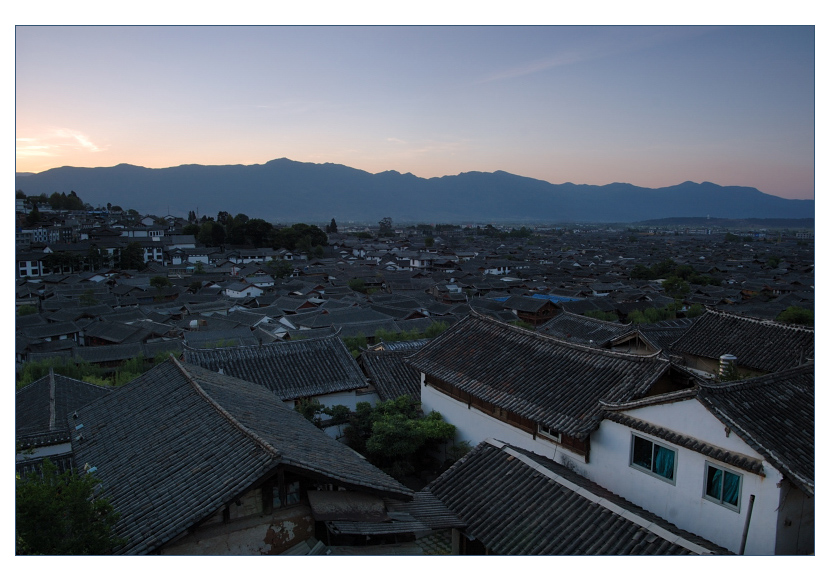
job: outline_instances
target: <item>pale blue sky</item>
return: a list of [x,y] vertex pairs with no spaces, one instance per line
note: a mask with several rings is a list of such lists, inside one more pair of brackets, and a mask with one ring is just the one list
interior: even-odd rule
[[628,182],[647,187],[668,186],[688,180],[750,186],[781,197],[811,198],[814,193],[815,40],[813,27],[44,27],[17,26],[15,39],[17,171],[39,171],[65,165],[92,167],[128,163],[158,168],[186,164],[252,164],[283,157],[300,161],[340,163],[375,173],[391,169],[424,177],[501,170],[549,181],[597,184]]

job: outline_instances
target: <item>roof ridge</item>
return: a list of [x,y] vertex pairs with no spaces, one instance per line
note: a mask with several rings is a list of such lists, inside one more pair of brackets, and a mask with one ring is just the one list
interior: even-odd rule
[[202,352],[214,352],[219,351],[228,353],[233,352],[252,351],[262,349],[267,349],[275,346],[284,345],[289,345],[313,342],[322,342],[337,337],[342,332],[338,330],[330,334],[320,337],[316,337],[301,339],[293,339],[289,341],[279,341],[265,344],[255,345],[242,345],[218,347],[192,347],[186,344],[182,345],[184,349],[191,351]]
[[565,316],[582,320],[586,320],[596,322],[597,324],[614,326],[622,328],[631,328],[635,323],[625,323],[610,321],[604,321],[583,315],[578,314],[563,310],[562,312],[551,320],[561,317]]
[[696,387],[672,392],[661,394],[624,402],[607,402],[602,399],[599,400],[599,404],[606,410],[611,411],[618,411],[638,408],[657,404],[674,402],[692,398],[696,396],[698,391]]
[[[513,332],[518,332],[532,336],[557,345],[614,358],[636,361],[647,361],[660,359],[662,354],[662,349],[652,354],[645,354],[639,355],[607,350],[607,349],[571,342],[534,330],[526,329],[488,316],[477,312],[471,306],[471,312],[465,318],[460,320],[458,324],[475,314],[477,319],[496,324]],[[669,360],[664,356],[663,358],[667,363]]]
[[711,307],[705,306],[707,313],[712,315],[748,321],[770,326],[789,328],[795,330],[800,330],[815,333],[815,329],[813,327],[809,327],[792,323],[788,323],[746,315],[725,311]]
[[762,385],[770,381],[775,381],[801,375],[808,372],[812,368],[814,373],[815,363],[811,362],[790,368],[753,377],[725,382],[702,381],[697,385],[705,391],[713,392],[742,389],[743,388],[752,388],[757,385]]
[[49,367],[49,384],[50,388],[49,407],[49,429],[53,431],[55,427],[56,405],[55,397],[56,389],[56,381],[53,367]]
[[282,458],[282,454],[270,444],[240,422],[217,402],[200,386],[198,382],[177,359],[171,356],[170,359],[176,366],[186,379],[193,389],[199,395],[233,426],[260,446],[274,458]]

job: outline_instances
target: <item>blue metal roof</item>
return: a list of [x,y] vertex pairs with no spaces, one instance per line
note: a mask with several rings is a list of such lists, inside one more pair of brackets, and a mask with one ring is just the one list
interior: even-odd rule
[[537,294],[533,294],[531,298],[542,299],[547,299],[554,303],[565,302],[572,302],[584,300],[580,298],[561,296],[557,295]]

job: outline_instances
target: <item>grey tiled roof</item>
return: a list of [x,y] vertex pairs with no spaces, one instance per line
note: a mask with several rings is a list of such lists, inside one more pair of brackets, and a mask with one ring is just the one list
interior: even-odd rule
[[689,330],[670,346],[672,351],[676,353],[716,359],[725,354],[731,354],[737,357],[738,366],[769,372],[778,371],[798,366],[814,356],[815,333],[813,329],[800,326],[759,319],[708,309],[704,314],[696,318]]
[[409,395],[414,401],[420,401],[420,373],[405,362],[404,358],[416,351],[390,350],[381,351],[364,351],[361,355],[361,360],[368,376],[374,385],[381,400],[394,399],[402,395]]
[[641,335],[651,344],[658,349],[668,350],[670,345],[685,333],[696,320],[692,318],[675,319],[646,324],[640,324],[637,328]]
[[267,387],[283,400],[315,397],[325,394],[365,387],[367,382],[358,365],[338,335],[330,335],[323,338],[270,343],[259,346],[204,349],[184,348],[184,361],[218,372],[221,368],[222,373]]
[[427,525],[433,530],[447,528],[464,528],[467,524],[451,511],[433,494],[428,490],[423,490],[415,493],[412,501],[405,502],[392,500],[386,502],[387,510],[406,512]]
[[75,347],[72,352],[73,358],[83,360],[92,363],[96,363],[122,361],[128,360],[138,356],[144,358],[143,344],[139,342],[131,342],[122,344],[86,347]]
[[631,330],[632,326],[623,324],[603,321],[596,319],[566,312],[563,312],[538,328],[539,332],[564,340],[585,345],[603,346],[612,339]]
[[56,336],[61,335],[69,335],[80,332],[81,328],[74,322],[64,322],[60,323],[51,323],[44,325],[36,325],[20,329],[19,332],[23,335],[32,339]]
[[91,324],[84,329],[85,336],[101,339],[113,343],[120,343],[139,340],[152,333],[150,331],[141,327],[115,322],[109,322],[100,321]]
[[255,346],[260,344],[249,327],[237,327],[228,329],[189,331],[184,331],[184,341],[189,347],[196,348],[206,348],[224,346]]
[[538,299],[526,296],[521,296],[513,295],[502,303],[505,309],[514,309],[520,312],[529,312],[536,313],[550,301],[546,299]]
[[15,395],[15,438],[27,447],[61,442],[69,440],[67,418],[68,414],[109,393],[110,389],[56,374],[51,373],[19,389]]
[[357,307],[349,307],[351,308],[339,309],[326,313],[318,312],[305,316],[297,315],[285,317],[293,323],[298,322],[300,325],[311,328],[317,328],[328,327],[333,325],[337,327],[355,324],[376,324],[379,328],[385,322],[393,321],[393,317],[380,313],[369,308]]
[[419,371],[447,382],[485,401],[578,438],[584,438],[599,425],[600,400],[626,401],[647,392],[650,387],[669,367],[669,361],[659,356],[634,356],[573,344],[473,313],[447,330],[408,360]]
[[280,465],[309,470],[343,486],[410,499],[411,491],[366,462],[349,449],[323,433],[260,386],[170,360],[79,411],[77,423],[84,426],[71,434],[83,438],[74,442],[75,465],[96,467],[95,476],[102,481],[102,494],[108,496],[121,516],[113,533],[127,539],[127,544],[117,551],[123,554],[143,554],[153,551],[211,515],[263,479],[275,473]]
[[737,434],[804,492],[813,496],[815,483],[815,375],[814,364],[810,363],[799,367],[746,380],[723,383],[705,383],[700,386],[698,398],[715,416]]
[[367,337],[375,337],[380,330],[390,333],[397,333],[403,330],[400,325],[404,321],[396,321],[392,319],[378,321],[359,323],[353,323],[338,325],[333,325],[330,327],[340,333],[344,337],[356,337],[360,335]]
[[561,465],[533,454],[489,440],[483,442],[429,485],[428,490],[467,523],[465,534],[479,540],[495,554],[504,555],[632,555],[725,554],[726,550],[678,528],[637,506],[611,493]]
[[388,342],[384,341],[381,341],[382,350],[389,351],[416,351],[425,346],[430,340],[429,338],[423,338],[421,339],[405,340]]

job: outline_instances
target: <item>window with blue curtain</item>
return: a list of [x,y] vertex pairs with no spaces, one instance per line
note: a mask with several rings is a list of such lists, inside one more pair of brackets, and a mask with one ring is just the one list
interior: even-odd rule
[[742,476],[724,468],[707,463],[706,466],[704,497],[709,500],[736,510],[739,508]]
[[632,435],[631,466],[673,483],[675,479],[675,472],[676,452],[655,442],[637,435]]

